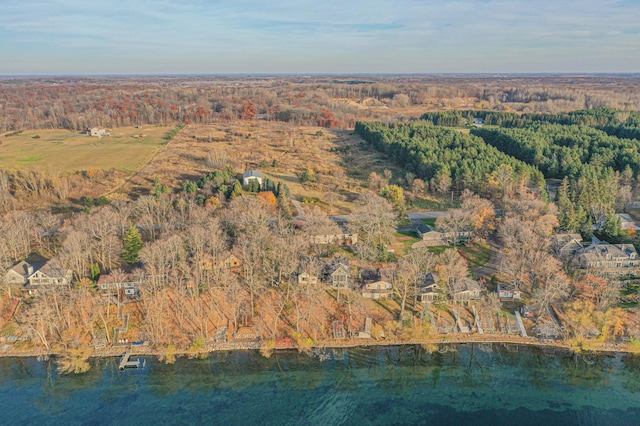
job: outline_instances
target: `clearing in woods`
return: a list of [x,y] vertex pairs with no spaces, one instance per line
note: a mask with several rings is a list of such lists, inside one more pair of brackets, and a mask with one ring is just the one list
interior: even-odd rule
[[127,173],[134,173],[157,152],[167,141],[162,137],[174,127],[166,126],[150,126],[145,128],[125,127],[111,129],[111,135],[99,138],[60,129],[48,130],[29,130],[13,136],[0,138],[0,168],[5,170],[26,169],[52,170],[68,175],[80,170],[99,169],[107,170],[114,169]]
[[[204,173],[231,165],[239,173],[251,169],[259,170],[276,181],[281,181],[289,186],[293,198],[301,202],[304,207],[315,205],[330,214],[344,214],[353,210],[353,202],[366,187],[366,180],[372,170],[382,175],[384,169],[391,169],[396,177],[401,177],[403,173],[381,154],[360,144],[361,139],[350,130],[300,126],[276,122],[255,121],[243,122],[218,123],[209,125],[189,125],[123,188],[122,192],[133,194],[144,193],[152,187],[155,178],[174,189],[180,188],[185,179],[198,180]],[[301,183],[299,177],[306,168],[315,172],[316,182]]]

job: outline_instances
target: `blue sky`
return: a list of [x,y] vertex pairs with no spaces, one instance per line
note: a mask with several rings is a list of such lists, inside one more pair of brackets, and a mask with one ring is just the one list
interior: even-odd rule
[[47,74],[296,73],[335,73],[546,72],[640,72],[640,0],[316,0],[234,0],[0,0],[0,75]]

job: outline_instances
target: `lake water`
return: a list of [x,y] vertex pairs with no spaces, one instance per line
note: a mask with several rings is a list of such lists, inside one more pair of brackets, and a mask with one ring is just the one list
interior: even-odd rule
[[401,346],[325,351],[329,359],[324,361],[294,352],[279,352],[266,359],[256,352],[216,352],[206,359],[192,360],[180,359],[171,366],[149,358],[144,369],[119,371],[116,359],[96,359],[90,372],[80,375],[57,375],[54,362],[11,358],[0,359],[0,424],[15,425],[40,424],[125,425],[170,424],[273,425],[463,424],[476,425],[640,425],[640,357],[631,355],[577,356],[558,350],[492,344],[445,346],[431,353],[419,346]]

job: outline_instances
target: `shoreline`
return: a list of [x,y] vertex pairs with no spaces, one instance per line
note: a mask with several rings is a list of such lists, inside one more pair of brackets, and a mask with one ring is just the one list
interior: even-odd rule
[[[576,353],[603,353],[640,354],[640,350],[624,345],[601,344],[590,348],[589,343],[600,343],[592,341],[585,341],[586,347],[576,347],[569,344],[565,341],[542,341],[516,336],[492,335],[482,335],[482,338],[471,338],[471,336],[462,336],[458,338],[452,338],[448,336],[436,336],[430,339],[406,340],[375,340],[371,339],[329,340],[315,343],[303,348],[294,345],[280,346],[271,346],[262,342],[237,342],[209,345],[198,351],[179,350],[170,354],[174,357],[183,357],[196,358],[205,356],[216,352],[256,350],[262,352],[266,358],[276,352],[286,350],[295,350],[308,353],[315,349],[329,349],[410,345],[440,345],[484,343],[493,344],[511,344],[535,347],[561,349]],[[99,358],[118,357],[127,352],[134,356],[152,356],[163,360],[167,355],[166,351],[152,349],[147,346],[120,346],[94,351],[88,358]],[[63,353],[51,351],[25,351],[7,350],[0,353],[0,358],[53,358],[60,357]]]

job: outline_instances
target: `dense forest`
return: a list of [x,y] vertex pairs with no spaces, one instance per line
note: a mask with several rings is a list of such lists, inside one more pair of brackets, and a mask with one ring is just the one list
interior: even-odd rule
[[510,128],[523,128],[537,123],[584,126],[596,128],[602,130],[609,135],[624,138],[640,139],[640,112],[616,110],[608,108],[601,108],[593,110],[580,110],[554,114],[546,113],[531,113],[519,114],[511,112],[466,110],[428,112],[422,115],[421,119],[429,121],[438,126],[459,127],[472,125],[475,118],[482,119],[484,124]]
[[424,122],[401,123],[357,122],[355,131],[366,141],[378,150],[384,152],[401,166],[414,173],[419,177],[432,184],[432,188],[446,193],[450,186],[458,190],[467,189],[485,193],[490,189],[486,182],[494,182],[498,187],[502,180],[507,178],[515,182],[522,182],[530,187],[539,189],[544,187],[544,179],[539,170],[485,143],[481,138],[441,127],[433,127]]
[[451,111],[426,113],[421,116],[430,125],[453,127],[476,125],[470,132],[502,152],[539,169],[547,179],[564,179],[556,198],[559,209],[560,228],[564,230],[581,231],[586,235],[590,235],[593,224],[604,236],[616,238],[620,233],[619,224],[615,222],[614,211],[625,211],[625,206],[631,201],[636,183],[634,178],[640,171],[640,113],[602,108],[595,110],[583,110],[554,114],[518,114],[506,112],[478,111]]
[[502,128],[480,128],[472,130],[472,134],[479,136],[486,142],[503,152],[539,168],[548,178],[561,178],[568,176],[575,180],[584,174],[583,170],[587,164],[599,170],[607,167],[620,172],[630,167],[636,176],[640,171],[640,142],[632,139],[621,139],[589,127],[573,125],[543,124],[534,124],[527,127],[514,129]]

